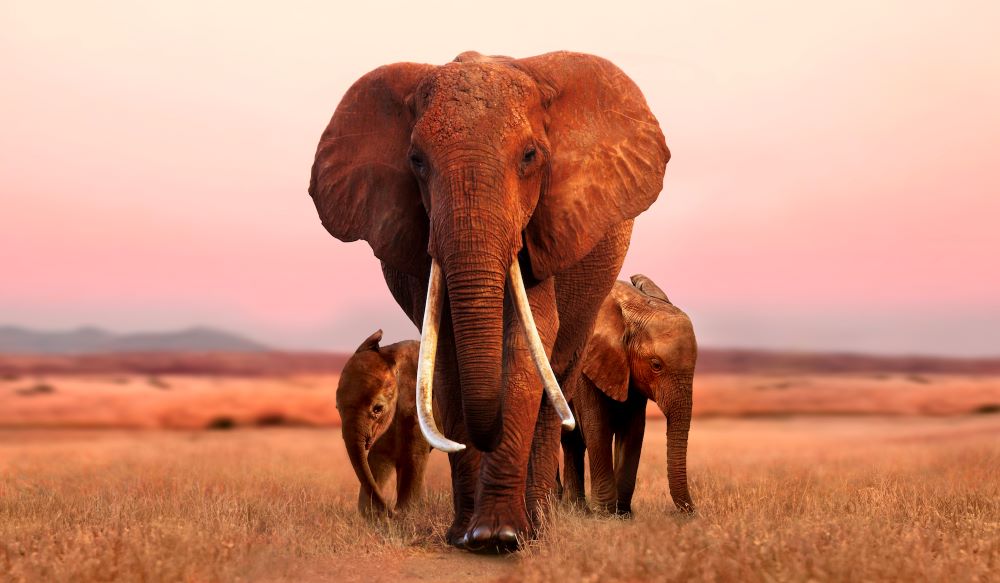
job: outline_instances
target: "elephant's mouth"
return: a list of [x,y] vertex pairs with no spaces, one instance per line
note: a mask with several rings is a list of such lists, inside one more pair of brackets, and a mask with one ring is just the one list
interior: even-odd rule
[[[433,393],[432,389],[439,329],[444,297],[444,278],[438,261],[434,259],[431,266],[418,361],[417,376],[417,410],[420,429],[425,438],[432,447],[449,453],[463,450],[467,446],[449,439],[440,431],[433,416]],[[514,259],[509,268],[508,275],[516,312],[527,337],[532,359],[542,380],[546,394],[557,412],[566,431],[575,428],[575,420],[553,372],[535,324],[521,272],[520,262]]]

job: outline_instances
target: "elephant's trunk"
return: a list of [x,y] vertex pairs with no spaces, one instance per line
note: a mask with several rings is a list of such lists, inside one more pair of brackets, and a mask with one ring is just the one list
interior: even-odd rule
[[361,483],[362,495],[359,499],[360,510],[367,514],[383,513],[387,514],[390,512],[369,466],[365,438],[350,425],[344,425],[343,429],[347,448],[347,452],[355,472]]
[[444,196],[436,197],[431,213],[432,233],[431,239],[432,255],[440,264],[444,273],[458,365],[464,419],[469,438],[477,449],[488,452],[495,450],[501,440],[503,429],[502,383],[504,332],[504,301],[507,273],[520,242],[516,220],[508,214],[511,207],[498,172],[483,164],[464,168],[448,175],[439,186]]
[[493,451],[499,443],[503,428],[502,405],[502,367],[504,332],[503,312],[506,266],[499,265],[486,268],[477,262],[452,262],[445,267],[448,296],[456,347],[456,355],[459,368],[464,419],[471,442],[481,451]]
[[688,489],[686,463],[688,438],[692,413],[692,376],[686,376],[672,380],[673,386],[668,399],[663,402],[658,399],[658,404],[667,418],[667,456],[669,489],[675,505],[683,511],[694,512],[694,506]]

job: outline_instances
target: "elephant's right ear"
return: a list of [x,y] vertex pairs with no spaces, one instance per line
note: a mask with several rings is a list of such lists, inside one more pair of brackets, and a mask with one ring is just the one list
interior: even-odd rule
[[433,65],[398,63],[381,67],[363,76],[345,94],[320,140],[312,170],[309,191],[324,226],[334,237],[346,242],[365,239],[379,259],[402,271],[424,277],[430,264],[426,249],[429,229],[427,215],[422,205],[419,187],[407,164],[407,155],[414,118],[407,101],[421,80],[434,69]]
[[585,349],[583,360],[583,374],[608,396],[617,401],[626,401],[630,376],[627,356],[625,350],[625,326],[623,314],[613,295],[609,295],[603,304],[598,315],[594,330]]
[[361,353],[367,351],[379,351],[379,344],[383,336],[383,332],[380,328],[372,334],[360,344],[355,353]]
[[647,296],[659,299],[672,304],[664,291],[648,277],[642,274],[634,274],[630,279],[633,285]]

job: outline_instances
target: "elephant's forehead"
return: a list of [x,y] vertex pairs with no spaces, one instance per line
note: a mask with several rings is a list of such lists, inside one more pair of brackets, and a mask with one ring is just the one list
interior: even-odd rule
[[369,397],[373,393],[383,388],[385,383],[393,375],[390,367],[375,352],[357,354],[349,359],[341,373],[341,377],[338,389],[338,396],[345,402]]
[[422,83],[418,91],[422,112],[415,129],[422,134],[423,138],[434,144],[446,144],[472,139],[500,139],[528,125],[527,109],[534,88],[530,79],[519,71],[505,65],[492,63],[453,63],[439,68]]

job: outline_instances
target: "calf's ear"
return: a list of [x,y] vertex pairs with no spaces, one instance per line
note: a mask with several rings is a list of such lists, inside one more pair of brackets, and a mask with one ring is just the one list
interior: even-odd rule
[[616,401],[626,401],[630,375],[625,347],[625,325],[623,315],[618,303],[610,296],[602,306],[595,324],[594,331],[589,340],[583,356],[583,374],[603,392]]
[[381,328],[373,333],[360,344],[355,352],[356,354],[368,351],[372,351],[379,352],[379,343],[382,339],[383,333]]

